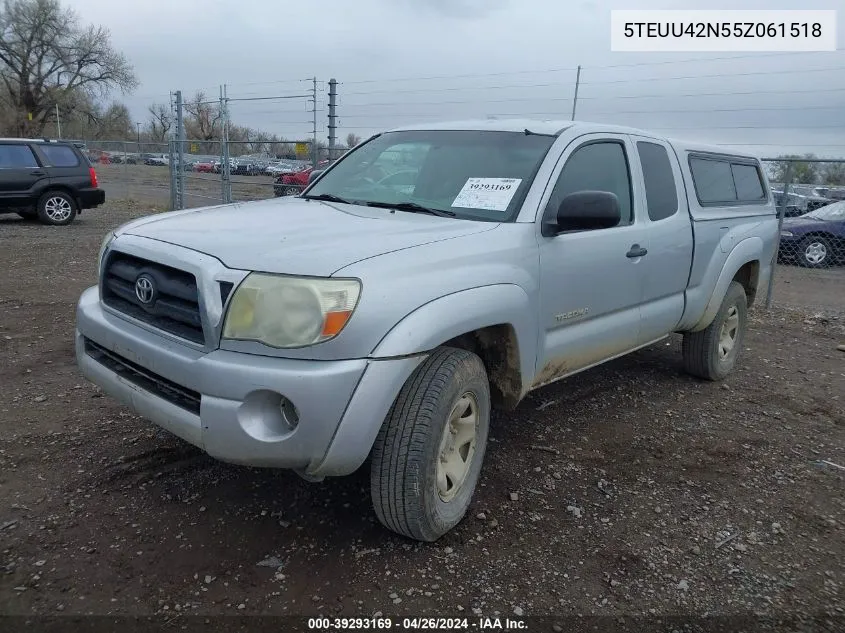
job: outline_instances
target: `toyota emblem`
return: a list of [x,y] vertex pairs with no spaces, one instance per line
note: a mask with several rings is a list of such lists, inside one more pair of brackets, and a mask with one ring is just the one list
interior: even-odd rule
[[156,292],[153,280],[149,275],[141,275],[136,279],[135,286],[135,295],[142,304],[147,305],[151,304],[154,300]]

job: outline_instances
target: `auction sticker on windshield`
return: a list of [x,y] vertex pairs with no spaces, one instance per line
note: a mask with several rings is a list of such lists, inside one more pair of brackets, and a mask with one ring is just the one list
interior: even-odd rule
[[499,211],[505,211],[513,198],[522,180],[518,179],[498,178],[469,178],[451,205],[453,207]]

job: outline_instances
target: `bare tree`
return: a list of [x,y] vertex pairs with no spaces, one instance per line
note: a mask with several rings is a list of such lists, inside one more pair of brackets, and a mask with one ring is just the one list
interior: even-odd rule
[[124,56],[112,47],[108,30],[99,26],[82,26],[76,13],[71,8],[62,8],[58,0],[4,0],[0,13],[0,81],[5,89],[0,92],[0,98],[14,114],[13,130],[20,136],[41,135],[56,106],[73,93],[104,96],[115,87],[125,92],[135,89],[138,83],[131,65]]
[[353,133],[349,133],[346,138],[347,148],[351,148],[355,146],[361,142],[361,137]]
[[174,124],[173,116],[169,108],[162,104],[153,104],[148,109],[149,117],[148,126],[150,137],[153,142],[164,142],[167,138],[170,130]]
[[204,92],[198,91],[195,96],[184,104],[184,108],[188,113],[190,118],[184,123],[188,134],[188,138],[209,141],[219,138],[222,124],[222,114],[218,105],[208,101]]

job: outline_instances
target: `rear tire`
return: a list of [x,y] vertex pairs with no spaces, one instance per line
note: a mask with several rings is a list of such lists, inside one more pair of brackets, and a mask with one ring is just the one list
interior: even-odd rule
[[63,226],[71,223],[76,217],[78,210],[76,202],[70,195],[62,191],[49,191],[42,195],[37,204],[37,215],[39,220],[44,224],[56,226]]
[[292,186],[287,186],[283,188],[282,193],[283,196],[293,196],[297,195],[300,191],[298,187]]
[[437,540],[458,524],[467,512],[479,477],[489,431],[490,403],[489,383],[483,363],[477,355],[461,349],[443,347],[435,350],[415,371],[402,388],[375,441],[371,464],[371,497],[378,520],[389,529],[408,538],[430,542]]
[[732,281],[713,321],[708,327],[701,331],[684,333],[682,348],[684,368],[687,373],[700,378],[713,381],[722,380],[733,370],[742,347],[747,326],[747,299],[744,288],[739,282]]

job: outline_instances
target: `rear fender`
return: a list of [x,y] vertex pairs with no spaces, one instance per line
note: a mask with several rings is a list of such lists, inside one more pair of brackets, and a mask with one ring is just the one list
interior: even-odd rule
[[[706,328],[711,324],[717,313],[727,292],[729,286],[742,266],[753,261],[760,261],[761,268],[769,263],[762,261],[764,245],[762,238],[758,237],[751,237],[737,243],[726,259],[717,278],[715,285],[701,317],[692,327],[683,329],[693,332],[700,331]],[[716,259],[712,264],[716,266]],[[705,278],[711,277],[708,273]]]

